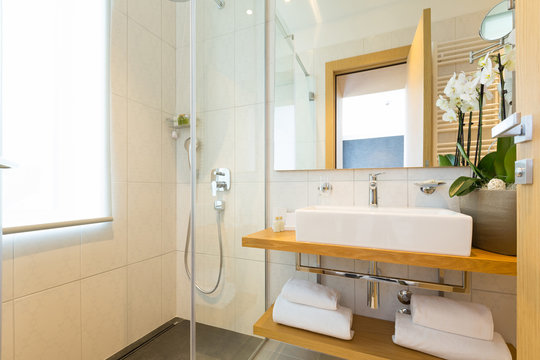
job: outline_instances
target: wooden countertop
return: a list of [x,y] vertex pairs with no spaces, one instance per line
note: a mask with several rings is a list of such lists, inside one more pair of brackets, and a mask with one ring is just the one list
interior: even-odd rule
[[242,237],[242,246],[299,253],[311,254],[392,263],[455,270],[510,275],[517,276],[517,257],[496,254],[479,249],[473,248],[469,257],[460,256],[389,250],[340,245],[304,242],[296,242],[296,231],[286,231],[275,234],[270,228]]

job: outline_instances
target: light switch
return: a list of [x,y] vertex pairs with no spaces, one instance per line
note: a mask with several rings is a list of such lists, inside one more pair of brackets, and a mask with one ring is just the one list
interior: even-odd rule
[[532,184],[533,180],[532,178],[533,174],[533,159],[525,159],[521,160],[515,161],[515,184]]

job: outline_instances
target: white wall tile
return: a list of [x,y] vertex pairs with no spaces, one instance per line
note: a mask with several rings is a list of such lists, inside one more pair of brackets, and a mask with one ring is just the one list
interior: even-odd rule
[[13,360],[14,358],[14,306],[13,301],[12,301],[2,303],[2,330],[1,339],[2,345],[1,352],[1,356],[3,360]]
[[267,296],[269,304],[273,304],[278,296],[281,292],[283,285],[291,278],[296,278],[306,280],[308,280],[308,273],[302,272],[297,272],[294,265],[288,265],[272,263],[268,265],[268,271],[270,275],[269,279],[268,290]]
[[121,12],[125,14],[127,14],[127,0],[112,0],[113,5],[113,9]]
[[[235,18],[236,24],[236,29],[241,29],[252,26],[265,23],[265,6],[267,2],[263,1],[253,0],[236,0],[236,14]],[[252,14],[248,14],[248,10],[252,10]],[[268,3],[272,3],[274,1],[268,1]],[[260,40],[263,38],[261,36]]]
[[190,185],[186,184],[177,184],[177,196],[176,219],[176,249],[179,251],[184,251],[190,213],[191,210]]
[[111,45],[110,61],[111,75],[111,89],[112,93],[123,96],[127,96],[127,60],[128,56],[127,45],[128,38],[127,17],[118,11],[113,11],[111,21]]
[[[235,36],[233,33],[210,39],[204,42],[204,66],[202,70],[204,77],[203,82],[199,84],[198,92],[204,97],[204,102],[205,110],[209,111],[233,107],[235,102]],[[205,3],[215,6],[215,3],[209,2]]]
[[176,190],[177,184],[162,184],[162,209],[161,213],[162,223],[162,254],[176,250]]
[[168,0],[162,0],[162,39],[167,42],[170,46],[176,47],[176,3],[172,1]]
[[148,30],[152,32],[157,36],[161,36],[162,5],[162,0],[128,0],[128,16],[136,21],[143,26]]
[[14,245],[14,294],[15,298],[80,279],[80,263],[81,241],[80,228],[76,227],[18,234],[17,241]]
[[161,143],[162,127],[162,119],[161,112],[134,101],[128,100],[128,143],[127,147],[128,151],[128,180],[131,182],[161,182],[161,170],[162,147]]
[[351,181],[331,181],[332,189],[331,191],[321,193],[318,188],[320,186],[320,182],[309,182],[308,185],[309,199],[308,204],[311,205],[345,206],[354,206],[354,183]]
[[[196,318],[198,322],[228,330],[234,331],[236,324],[236,307],[237,295],[243,285],[235,282],[236,259],[228,257],[224,257],[222,267],[222,277],[218,287],[214,293],[207,295],[197,292],[196,301]],[[197,283],[204,289],[208,290],[213,288],[217,280],[219,269],[219,259],[218,255],[197,254],[196,259],[196,275]]]
[[494,274],[476,273],[472,273],[472,288],[476,290],[484,290],[488,291],[505,293],[510,294],[516,294],[517,292],[516,286],[517,278],[516,276],[502,275]]
[[113,222],[100,224],[88,225],[82,228],[81,269],[81,273],[83,277],[89,276],[123,266],[127,265],[127,184],[123,183],[112,183],[112,210]]
[[495,327],[495,331],[499,332],[502,335],[506,342],[516,345],[516,296],[509,294],[496,293],[478,290],[472,290],[472,301],[476,303],[484,304],[491,310],[493,317]]
[[[184,251],[176,251],[177,260],[177,264],[178,270],[177,269],[176,288],[176,300],[177,298],[176,315],[183,319],[190,319],[191,300],[190,281],[185,271],[184,262]],[[188,252],[188,256],[192,255]]]
[[235,182],[264,182],[265,176],[265,164],[261,159],[265,158],[264,115],[264,104],[258,104],[235,108],[235,136],[234,145],[235,167]]
[[127,120],[128,116],[127,103],[127,98],[112,94],[111,97],[111,104],[110,141],[111,147],[110,151],[111,161],[111,178],[113,182],[123,182],[127,181],[128,136],[128,124]]
[[131,263],[162,254],[161,253],[162,226],[161,221],[161,184],[137,183],[130,183],[128,186],[128,262]]
[[176,310],[177,296],[176,292],[177,280],[177,272],[184,269],[177,266],[177,255],[175,250],[162,256],[162,309],[161,322],[164,323],[176,317],[177,312]]
[[[159,109],[161,106],[161,40],[153,34],[132,20],[128,19],[128,77],[128,94],[129,98],[137,101],[154,108]],[[140,2],[146,0],[136,0]]]
[[81,359],[81,293],[80,282],[74,282],[57,287],[22,298],[14,300],[14,336],[15,358],[23,360],[46,359]]
[[157,257],[137,263],[128,266],[128,343],[132,343],[161,325],[162,313],[162,280],[162,270],[161,257]]
[[408,201],[409,207],[423,207],[444,208],[459,212],[459,197],[450,198],[448,193],[452,180],[450,180],[445,184],[438,187],[434,193],[430,194],[421,193],[419,186],[415,185],[415,181],[409,181],[408,186]]
[[235,299],[235,308],[236,318],[235,331],[249,335],[253,335],[253,325],[260,317],[265,305],[265,282],[261,280],[261,276],[265,271],[265,265],[264,261],[255,261],[239,259],[235,259],[235,283],[237,287],[237,291]]
[[13,269],[14,265],[14,242],[18,235],[4,235],[2,239],[2,282],[1,295],[2,297],[1,301],[4,302],[13,299],[14,285],[14,273]]
[[[162,46],[162,111],[173,114],[176,110],[176,103],[175,105],[176,95],[176,49],[163,41]],[[169,2],[171,0],[163,0]]]
[[304,182],[292,182],[288,183],[276,182],[269,183],[269,190],[270,194],[269,203],[270,215],[271,219],[276,216],[274,212],[276,208],[286,208],[291,211],[308,206],[308,183]]
[[240,30],[235,33],[236,37],[235,46],[235,85],[236,95],[235,102],[236,106],[248,105],[258,103],[264,103],[264,89],[265,44],[261,40],[264,36],[264,23],[256,26]]
[[104,273],[82,280],[81,285],[82,359],[105,359],[128,345],[127,340],[127,269],[125,267]]
[[198,34],[202,34],[204,38],[210,38],[234,32],[235,26],[235,6],[236,0],[228,0],[223,8],[219,9],[214,1],[206,1],[201,4],[201,10],[205,15],[197,17],[204,20],[204,32],[198,32]]
[[171,135],[172,131],[170,124],[167,119],[173,118],[173,114],[162,113],[162,137],[161,141],[162,145],[161,154],[161,172],[162,170],[161,179],[162,183],[167,183],[171,184],[177,182],[176,178],[177,172],[177,148],[184,150],[183,143],[176,139],[173,139]]
[[265,183],[236,183],[235,215],[234,222],[235,220],[234,256],[237,258],[249,259],[253,260],[264,261],[265,257],[264,250],[244,247],[242,245],[242,236],[244,236],[259,231],[265,227],[265,211],[264,207],[265,201]]

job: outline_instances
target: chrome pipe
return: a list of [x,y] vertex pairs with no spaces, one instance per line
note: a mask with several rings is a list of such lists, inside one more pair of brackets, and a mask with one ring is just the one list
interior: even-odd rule
[[462,285],[444,284],[433,282],[411,279],[382,276],[373,274],[331,269],[320,267],[301,265],[301,253],[296,253],[296,270],[306,272],[324,275],[329,275],[354,279],[362,279],[371,281],[391,283],[399,285],[420,288],[430,290],[457,293],[470,293],[470,272],[462,272]]

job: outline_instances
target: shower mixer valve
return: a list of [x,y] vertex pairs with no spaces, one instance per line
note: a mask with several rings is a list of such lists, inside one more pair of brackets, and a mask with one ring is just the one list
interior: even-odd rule
[[222,191],[221,192],[230,190],[231,183],[231,179],[230,170],[227,168],[216,168],[211,171],[211,182],[212,196],[216,197],[218,191]]

